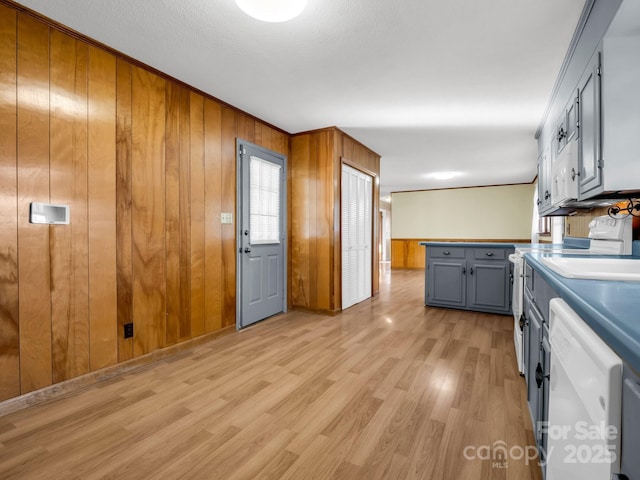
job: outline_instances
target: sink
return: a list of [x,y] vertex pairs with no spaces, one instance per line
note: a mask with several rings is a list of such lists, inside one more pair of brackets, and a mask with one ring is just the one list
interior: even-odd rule
[[581,257],[544,257],[540,259],[548,268],[565,277],[572,278],[627,281],[640,281],[640,259],[601,258]]

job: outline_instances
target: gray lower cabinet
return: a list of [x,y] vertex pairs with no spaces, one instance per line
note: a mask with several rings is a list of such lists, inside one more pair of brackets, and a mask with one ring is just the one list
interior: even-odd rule
[[467,304],[470,309],[475,310],[496,310],[508,313],[510,308],[510,291],[511,287],[510,274],[510,264],[505,262],[469,261],[468,291]]
[[465,277],[466,263],[464,260],[455,260],[435,259],[428,264],[427,275],[427,285],[428,289],[427,296],[431,303],[463,308],[466,304],[466,281]]
[[625,365],[623,373],[622,423],[621,442],[621,471],[629,480],[640,480],[640,458],[638,455],[638,450],[640,443],[640,376],[636,375],[632,370]]
[[528,323],[528,352],[529,356],[527,364],[527,392],[528,402],[536,441],[540,446],[540,422],[546,420],[542,418],[543,405],[542,384],[542,376],[540,372],[543,371],[542,336],[543,328],[542,330],[543,322],[542,316],[535,306],[531,301],[527,301],[526,311],[526,316]]
[[547,431],[545,427],[548,417],[550,382],[550,360],[549,327],[549,303],[551,299],[558,296],[543,278],[530,265],[525,264],[524,274],[525,280],[524,303],[524,326],[523,330],[525,375],[528,403],[536,442],[539,451],[544,473],[547,448]]
[[[541,428],[548,419],[550,382],[555,381],[550,376],[549,314],[549,303],[551,299],[558,296],[548,283],[530,265],[525,264],[524,274],[525,278],[524,307],[525,316],[523,333],[524,337],[524,356],[528,403],[537,445],[539,449],[544,473],[547,445],[547,429]],[[640,376],[625,364],[623,372],[622,391],[622,413],[620,439],[621,474],[614,477],[620,480],[640,480],[640,457],[637,452],[640,444]]]
[[512,252],[513,248],[488,248],[427,246],[425,297],[425,304],[429,305],[496,313],[509,314],[511,310],[511,264],[508,260],[508,254]]

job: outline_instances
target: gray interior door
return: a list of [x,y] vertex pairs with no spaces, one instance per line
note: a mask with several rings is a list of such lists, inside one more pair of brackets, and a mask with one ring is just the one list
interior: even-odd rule
[[286,296],[285,289],[286,267],[286,168],[285,157],[247,142],[238,141],[238,199],[239,203],[238,234],[238,316],[237,327],[241,328],[286,310]]

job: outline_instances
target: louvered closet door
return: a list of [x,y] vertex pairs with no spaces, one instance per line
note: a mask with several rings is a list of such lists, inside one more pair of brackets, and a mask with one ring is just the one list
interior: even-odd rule
[[372,177],[343,164],[342,172],[342,308],[345,309],[370,297],[371,293],[372,259]]

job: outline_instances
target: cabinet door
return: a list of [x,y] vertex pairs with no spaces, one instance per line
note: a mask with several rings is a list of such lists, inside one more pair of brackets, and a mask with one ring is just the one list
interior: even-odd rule
[[574,141],[577,135],[578,117],[578,99],[579,98],[575,97],[571,99],[566,108],[566,133],[565,143],[568,145],[570,142]]
[[[548,340],[548,328],[546,322],[543,326],[543,330],[541,346],[541,371],[543,376],[540,396],[541,402],[539,422],[542,422],[545,426],[548,421],[549,411],[550,371],[550,361],[551,349]],[[543,463],[546,461],[548,433],[546,428],[538,428],[538,443],[540,447],[540,456]]]
[[528,312],[531,308],[532,302],[527,292],[523,293],[524,298],[522,319],[523,329],[523,349],[522,368],[524,373],[525,383],[527,386],[530,380],[529,375],[529,352],[530,324],[528,316]]
[[638,445],[640,445],[640,377],[636,376],[626,365],[624,368],[622,409],[621,456],[622,472],[630,479],[636,479],[640,478],[640,458],[637,454]]
[[551,206],[551,154],[550,147],[547,147],[541,154],[538,159],[538,198],[537,202],[539,213],[544,214]]
[[427,304],[457,307],[466,307],[466,261],[462,260],[448,260],[432,259],[427,262],[427,293],[426,291]]
[[602,191],[601,127],[601,94],[600,77],[601,73],[600,60],[600,53],[596,52],[578,86],[578,164],[580,173],[579,194],[579,200],[588,198]]
[[508,313],[510,304],[509,300],[510,286],[510,282],[509,275],[510,271],[509,262],[499,261],[471,261],[469,265],[468,275],[469,283],[468,300],[467,304],[470,309],[489,310]]
[[557,158],[566,145],[567,143],[567,138],[566,111],[563,111],[557,124],[552,144],[554,148],[553,147],[554,158]]
[[527,370],[528,368],[527,383],[528,400],[534,433],[534,438],[539,442],[539,422],[541,418],[542,394],[542,385],[539,386],[536,377],[536,371],[542,368],[542,323],[541,315],[531,304],[527,311],[527,316],[529,324],[528,347],[528,355]]

